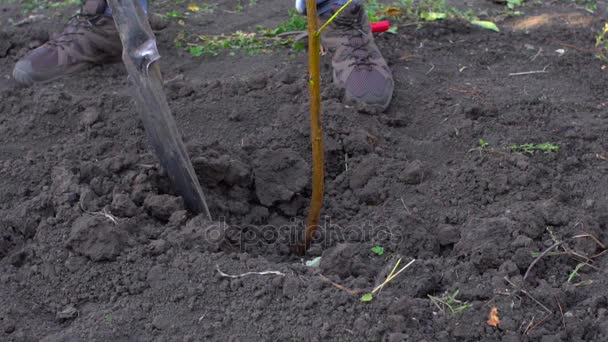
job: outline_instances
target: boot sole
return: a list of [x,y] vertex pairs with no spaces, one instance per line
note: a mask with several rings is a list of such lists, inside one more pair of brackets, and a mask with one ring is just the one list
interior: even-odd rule
[[46,73],[34,73],[33,69],[30,63],[19,61],[15,66],[12,73],[14,80],[21,84],[28,86],[33,84],[38,83],[42,84],[50,82],[72,74],[80,72],[86,70],[93,65],[87,64],[83,64],[73,67],[66,71],[59,73],[54,73],[50,72]]

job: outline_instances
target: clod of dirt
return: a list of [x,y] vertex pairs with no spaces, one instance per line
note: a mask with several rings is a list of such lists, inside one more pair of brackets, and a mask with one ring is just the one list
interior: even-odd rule
[[454,244],[460,240],[460,231],[457,227],[452,225],[442,224],[437,227],[437,228],[433,230],[433,234],[437,239],[437,240],[442,247],[447,245]]
[[269,216],[269,212],[267,208],[266,207],[258,206],[254,206],[250,211],[250,212],[245,219],[245,223],[246,222],[254,224],[261,224],[266,222]]
[[284,296],[290,299],[292,299],[296,297],[301,291],[302,283],[298,278],[299,277],[289,275],[285,279],[283,283],[283,287],[282,291]]
[[148,18],[150,25],[153,30],[158,31],[165,29],[169,25],[169,21],[163,16],[155,13],[149,15]]
[[171,317],[161,314],[156,316],[153,319],[152,324],[156,329],[161,330],[165,330],[171,327]]
[[167,234],[166,239],[170,244],[179,246],[186,249],[193,249],[202,251],[215,252],[219,251],[221,247],[226,245],[226,227],[225,223],[208,221],[204,215],[198,215],[187,222],[183,229],[179,230],[172,230]]
[[200,157],[193,159],[193,166],[198,174],[200,175],[204,183],[209,186],[217,186],[221,181],[229,185],[233,185],[248,186],[251,181],[251,175],[249,167],[245,164],[226,155],[222,155],[218,157]]
[[73,319],[77,317],[78,315],[78,311],[74,306],[70,305],[61,311],[57,312],[56,317],[59,321],[63,321]]
[[354,192],[359,201],[371,205],[377,205],[381,203],[386,197],[386,185],[385,187],[387,181],[385,177],[374,177],[368,181],[366,185],[361,189]]
[[358,131],[350,132],[344,139],[344,150],[351,155],[355,154],[366,154],[372,152],[373,148],[369,141],[370,137],[369,133],[363,130],[356,130]]
[[95,107],[89,107],[84,110],[80,123],[81,122],[82,127],[88,127],[99,121],[100,117],[100,112],[99,108]]
[[144,202],[144,207],[152,216],[161,220],[166,221],[170,218],[173,213],[184,209],[183,199],[179,197],[172,196],[164,194],[166,195],[151,195],[147,197]]
[[52,182],[51,189],[54,196],[54,200],[57,205],[60,205],[70,201],[70,193],[77,193],[79,189],[78,184],[78,177],[72,172],[66,168],[61,166],[53,168],[51,175]]
[[254,170],[256,194],[261,204],[267,206],[271,206],[278,202],[290,200],[295,194],[301,192],[308,183],[310,169],[308,163],[301,158],[296,152],[290,149],[286,149],[270,150],[266,149],[256,153]]
[[27,260],[29,256],[29,254],[27,250],[23,249],[14,253],[9,257],[9,261],[13,266],[18,268],[19,267],[23,266]]
[[267,84],[268,79],[267,76],[262,74],[263,75],[259,75],[253,76],[245,80],[245,82],[249,90],[259,90],[265,88]]
[[132,217],[138,214],[139,209],[129,196],[125,194],[115,194],[112,201],[111,206],[111,210],[113,214],[119,217]]
[[299,76],[296,69],[294,68],[287,68],[280,73],[279,72],[278,80],[282,83],[287,84],[291,84],[295,82],[298,78]]
[[351,176],[350,175],[349,185],[352,190],[356,190],[364,187],[371,178],[376,175],[377,169],[381,161],[379,157],[375,155],[371,155],[365,157],[359,164],[354,166]]
[[509,233],[517,226],[517,222],[505,217],[497,217],[485,219],[476,219],[469,222],[461,229],[461,237],[454,247],[454,251],[459,254],[466,253],[471,253],[471,259],[479,268],[484,269],[498,267],[501,262],[498,253],[499,250],[510,243]]
[[155,256],[158,255],[163,254],[169,247],[168,243],[163,239],[157,239],[159,240],[154,240],[150,242],[150,243],[146,248],[146,249],[150,254]]
[[345,244],[339,244],[334,247],[324,251],[321,258],[320,268],[325,275],[334,274],[342,278],[346,278],[351,275],[355,257],[357,253],[357,245],[344,243]]
[[12,47],[13,45],[9,38],[10,38],[10,34],[1,31],[0,36],[0,58],[3,58],[7,56],[8,52]]
[[406,184],[411,184],[413,185],[422,183],[424,178],[425,174],[424,166],[422,162],[418,160],[414,160],[406,165],[406,166],[402,172],[397,178]]
[[71,231],[67,243],[67,247],[77,253],[88,257],[94,261],[113,260],[123,251],[127,244],[127,234],[109,220],[100,216],[87,216],[80,216],[72,225]]

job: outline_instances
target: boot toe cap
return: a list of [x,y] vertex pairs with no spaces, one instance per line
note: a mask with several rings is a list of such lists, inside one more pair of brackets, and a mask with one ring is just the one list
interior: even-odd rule
[[386,109],[391,101],[394,88],[394,82],[391,76],[388,77],[377,71],[366,71],[354,72],[350,75],[345,83],[345,96],[347,101],[353,103],[368,106],[378,107],[382,111]]
[[31,85],[34,81],[33,74],[33,70],[31,62],[27,60],[21,60],[16,63],[13,72],[13,77],[18,83],[26,85]]

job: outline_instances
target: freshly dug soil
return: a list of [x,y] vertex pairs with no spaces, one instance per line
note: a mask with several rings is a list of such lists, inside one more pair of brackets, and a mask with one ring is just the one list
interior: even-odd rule
[[[523,16],[494,18],[501,28],[500,34],[456,21],[401,26],[396,34],[381,33],[375,37],[394,74],[397,89],[387,112],[372,116],[342,105],[340,91],[332,86],[329,59],[323,64],[323,113],[327,177],[323,224],[309,254],[303,259],[290,253],[289,244],[302,229],[310,193],[310,159],[306,54],[281,48],[270,53],[193,57],[173,45],[179,31],[213,34],[255,30],[256,25],[272,27],[285,20],[291,2],[273,0],[243,5],[243,11],[234,11],[241,2],[232,0],[219,4],[213,13],[202,13],[156,26],[167,95],[212,209],[215,222],[187,212],[149,149],[122,65],[101,66],[61,80],[27,88],[16,86],[10,75],[15,61],[61,28],[73,7],[38,11],[45,17],[34,23],[12,26],[25,17],[19,4],[0,4],[0,341],[278,341],[289,340],[450,341],[608,341],[608,255],[603,253],[608,242],[608,84],[605,66],[594,56],[595,33],[603,26],[606,10],[602,3],[593,15],[569,1],[522,7]],[[397,259],[416,261],[367,303],[358,298],[383,281]],[[559,145],[559,151],[524,153],[511,151],[511,144],[544,143]],[[502,5],[481,1],[472,4],[492,15],[503,11]],[[164,14],[178,5],[157,1],[151,10]],[[492,308],[497,306],[500,322],[496,328],[486,322]],[[230,274],[267,271],[282,272],[229,278],[218,271]],[[321,255],[320,267],[305,266],[304,262]],[[385,248],[382,256],[370,251],[375,245]]]

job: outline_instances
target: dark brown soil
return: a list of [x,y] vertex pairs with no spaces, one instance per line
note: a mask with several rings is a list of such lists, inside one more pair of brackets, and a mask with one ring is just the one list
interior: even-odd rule
[[[172,41],[180,30],[211,33],[253,30],[256,25],[272,26],[286,19],[292,1],[268,0],[233,14],[237,0],[220,3],[215,14],[201,14],[157,31],[167,94],[217,222],[187,214],[148,148],[122,65],[102,66],[62,80],[29,88],[17,87],[9,76],[16,60],[59,28],[73,8],[41,11],[47,17],[36,23],[15,27],[10,23],[24,18],[19,5],[0,4],[0,341],[242,341],[327,340],[412,341],[608,341],[608,255],[602,253],[608,240],[608,84],[603,64],[594,55],[595,33],[603,26],[603,4],[593,16],[569,1],[524,7],[524,16],[496,20],[502,29],[499,34],[454,21],[400,27],[397,35],[381,34],[376,38],[395,75],[396,89],[391,107],[382,115],[360,114],[342,104],[340,91],[331,86],[329,62],[325,60],[323,104],[327,164],[326,198],[320,235],[305,260],[289,254],[288,242],[301,228],[310,195],[310,161],[306,54],[281,49],[270,54],[194,58],[175,49]],[[398,257],[417,260],[368,304],[348,290],[368,291],[381,282]],[[508,145],[546,142],[560,145],[559,152],[523,154],[510,151]],[[454,314],[427,296],[444,297],[459,290],[456,298],[472,307]],[[221,276],[217,269],[233,275],[252,271],[281,271],[281,275],[252,275],[236,279]],[[486,323],[491,307],[497,306],[501,322],[496,329]],[[159,1],[151,9],[163,14],[176,6]],[[502,6],[482,1],[489,14],[502,12]],[[305,266],[303,261],[322,256],[319,268]],[[381,257],[369,250],[378,244],[386,249]],[[512,73],[540,70],[546,73],[508,76]],[[538,253],[562,242],[534,263]],[[478,149],[480,138],[490,143],[488,148]],[[568,278],[581,262],[580,272]]]

